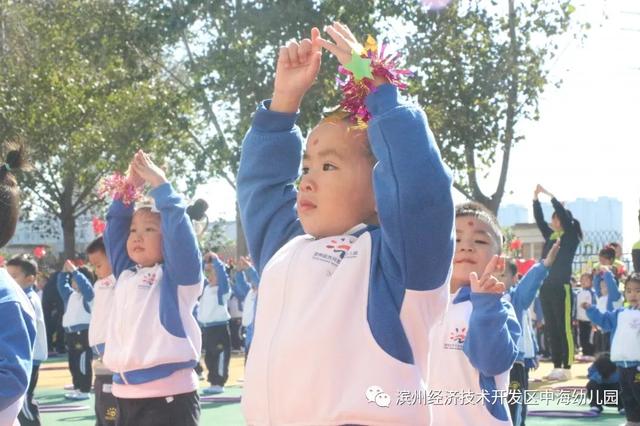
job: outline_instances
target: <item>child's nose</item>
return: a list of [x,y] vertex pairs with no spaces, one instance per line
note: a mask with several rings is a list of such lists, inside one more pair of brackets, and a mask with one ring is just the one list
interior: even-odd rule
[[311,191],[315,189],[315,183],[311,177],[308,174],[303,176],[300,182],[300,189],[302,192],[306,192]]

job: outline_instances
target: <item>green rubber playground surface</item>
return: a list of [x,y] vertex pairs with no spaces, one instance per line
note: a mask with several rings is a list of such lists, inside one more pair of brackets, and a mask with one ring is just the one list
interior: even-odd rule
[[[62,406],[67,405],[79,406],[80,410],[51,413],[40,413],[43,426],[73,425],[80,426],[95,426],[93,394],[88,401],[69,401],[64,398],[64,386],[72,381],[64,357],[51,359],[41,366],[39,382],[35,394],[40,405]],[[539,380],[550,371],[552,366],[548,363],[542,363],[539,369],[531,373],[530,389],[541,392],[542,397],[535,398],[534,404],[529,406],[529,411],[537,411],[560,410],[574,412],[588,412],[588,407],[583,398],[575,397],[586,383],[586,373],[588,364],[575,364],[572,370],[574,379],[568,381],[551,383]],[[626,420],[615,408],[606,407],[600,416],[571,418],[567,417],[540,417],[528,416],[526,422],[527,426],[552,425],[557,426],[600,425],[613,426],[623,425]],[[244,425],[239,402],[214,403],[201,401],[201,425],[222,425],[227,426]],[[239,397],[242,391],[243,361],[242,355],[234,355],[231,360],[229,381],[223,396]],[[202,380],[199,385],[203,388],[209,384]]]

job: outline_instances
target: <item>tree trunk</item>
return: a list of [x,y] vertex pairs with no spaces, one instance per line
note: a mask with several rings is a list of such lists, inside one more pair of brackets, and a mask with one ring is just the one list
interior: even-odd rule
[[248,249],[243,229],[242,222],[241,223],[239,208],[236,202],[236,257],[238,258],[242,256],[248,256]]
[[74,258],[76,253],[75,248],[75,229],[76,225],[74,215],[75,211],[73,205],[74,182],[75,176],[71,174],[64,177],[63,182],[64,183],[60,206],[60,218],[63,231],[64,251],[63,253],[64,259],[70,259]]
[[63,261],[67,259],[72,259],[76,257],[75,242],[75,230],[76,226],[75,219],[72,213],[67,213],[63,218],[62,222],[64,244]]

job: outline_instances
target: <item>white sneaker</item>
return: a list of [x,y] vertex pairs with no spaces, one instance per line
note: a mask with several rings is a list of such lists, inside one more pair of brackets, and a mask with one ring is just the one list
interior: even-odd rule
[[561,369],[562,379],[559,380],[569,380],[572,378],[572,374],[570,369],[566,369],[565,367],[565,369]]
[[202,390],[202,393],[206,395],[212,395],[219,394],[224,392],[224,387],[217,385],[213,385],[209,387]]
[[543,378],[546,380],[562,380],[563,376],[563,374],[562,369],[558,368],[554,368],[548,375]]
[[67,399],[80,401],[82,400],[86,400],[90,399],[90,395],[91,394],[78,391],[73,392],[65,394],[65,398]]

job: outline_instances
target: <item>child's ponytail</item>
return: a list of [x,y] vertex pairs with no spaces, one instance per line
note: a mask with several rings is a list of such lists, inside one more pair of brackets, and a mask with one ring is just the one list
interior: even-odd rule
[[27,169],[26,153],[23,145],[16,143],[10,143],[6,146],[4,163],[0,167],[0,247],[2,247],[13,237],[20,212],[20,190],[14,174],[18,171]]

